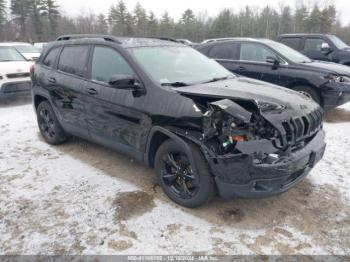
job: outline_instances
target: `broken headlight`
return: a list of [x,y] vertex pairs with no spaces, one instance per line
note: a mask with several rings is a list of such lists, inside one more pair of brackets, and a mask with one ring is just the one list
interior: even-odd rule
[[277,129],[264,119],[260,114],[256,113],[252,114],[250,119],[246,120],[246,121],[226,113],[222,110],[211,110],[206,113],[203,124],[204,124],[204,138],[207,140],[215,140],[220,148],[222,153],[234,152],[237,143],[246,141],[264,139],[270,139],[279,135]]

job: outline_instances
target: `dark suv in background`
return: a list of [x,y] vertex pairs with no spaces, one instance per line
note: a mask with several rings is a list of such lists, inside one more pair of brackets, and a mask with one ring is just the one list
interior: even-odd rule
[[310,58],[315,60],[326,61],[342,64],[350,66],[350,47],[345,43],[341,39],[334,35],[324,34],[285,34],[279,36],[276,40],[302,53]]
[[32,70],[32,93],[39,128],[42,135],[49,144],[60,144],[66,141],[69,134],[81,137],[126,153],[154,168],[162,189],[175,202],[188,207],[198,206],[209,200],[217,190],[222,197],[261,197],[274,195],[287,191],[302,179],[322,157],[325,149],[324,134],[322,128],[323,110],[309,98],[299,93],[258,81],[235,76],[223,67],[190,47],[175,42],[148,38],[127,38],[108,36],[64,36],[47,46]]
[[209,57],[214,59],[232,72],[240,75],[268,82],[295,90],[303,93],[311,97],[327,110],[333,108],[350,101],[350,67],[327,62],[314,61],[293,49],[280,43],[266,39],[232,38],[197,46],[198,50]]

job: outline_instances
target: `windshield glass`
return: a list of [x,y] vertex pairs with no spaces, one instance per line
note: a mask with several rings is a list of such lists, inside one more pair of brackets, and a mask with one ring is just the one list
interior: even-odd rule
[[21,53],[40,53],[39,49],[31,45],[15,45],[14,48],[15,48]]
[[13,48],[11,47],[0,47],[0,62],[13,61],[25,61],[25,58]]
[[329,38],[338,49],[344,49],[348,47],[349,46],[345,43],[339,38],[336,36],[333,35],[329,36]]
[[295,50],[283,44],[276,42],[275,42],[272,41],[268,43],[271,48],[272,48],[278,52],[283,56],[292,62],[297,63],[305,63],[312,62],[312,60]]
[[137,61],[151,78],[161,85],[165,85],[169,83],[184,83],[188,85],[203,82],[210,81],[221,78],[233,77],[233,74],[220,65],[215,61],[208,58],[192,48],[183,46],[164,46],[150,47],[132,48],[128,51],[134,56]]

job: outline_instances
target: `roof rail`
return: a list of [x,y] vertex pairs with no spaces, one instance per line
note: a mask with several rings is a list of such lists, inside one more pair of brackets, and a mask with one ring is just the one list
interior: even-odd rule
[[115,43],[121,44],[121,42],[113,36],[109,35],[90,34],[89,34],[75,34],[71,35],[64,35],[60,36],[55,40],[58,41],[64,41],[76,39],[91,38],[100,38],[105,40],[106,41],[117,42]]
[[161,40],[174,42],[179,43],[179,41],[173,38],[167,37],[147,37],[145,38],[157,39]]

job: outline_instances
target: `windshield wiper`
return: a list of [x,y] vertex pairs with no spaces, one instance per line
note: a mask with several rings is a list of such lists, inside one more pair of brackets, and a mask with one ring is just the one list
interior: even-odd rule
[[228,79],[233,76],[229,75],[228,76],[222,77],[217,77],[212,79],[205,82],[203,83],[209,83],[216,82]]
[[184,82],[177,81],[179,82],[166,83],[162,83],[161,86],[166,86],[177,87],[181,87],[188,86],[191,84]]

